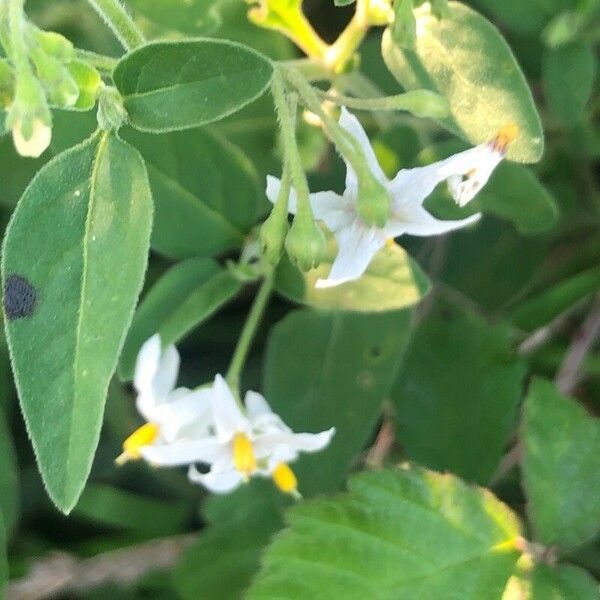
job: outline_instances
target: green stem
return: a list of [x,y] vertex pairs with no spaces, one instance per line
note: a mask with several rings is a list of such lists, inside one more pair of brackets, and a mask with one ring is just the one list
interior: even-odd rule
[[289,82],[296,88],[307,107],[321,119],[327,135],[336,146],[342,155],[351,165],[359,179],[369,179],[373,177],[358,141],[341,127],[337,121],[323,109],[321,101],[316,91],[302,75],[293,69],[285,70],[285,75]]
[[131,50],[137,48],[145,43],[145,39],[142,33],[136,25],[123,6],[118,0],[87,0],[91,5],[111,29],[120,42],[126,50]]
[[8,14],[10,49],[10,56],[15,66],[18,73],[28,73],[32,71],[28,56],[29,53],[25,38],[24,26],[24,0],[9,0]]
[[76,49],[76,54],[77,58],[89,64],[104,73],[112,74],[119,60],[112,57],[81,49]]
[[226,381],[235,393],[239,392],[240,375],[245,363],[253,340],[256,334],[257,329],[265,310],[273,288],[273,272],[269,272],[265,277],[254,300],[240,336],[237,343],[226,377]]
[[343,70],[346,65],[355,53],[365,37],[370,27],[369,16],[369,0],[357,0],[356,5],[356,10],[350,22],[334,43],[328,50],[324,58],[325,67],[334,72]]
[[280,69],[276,67],[272,82],[272,93],[279,121],[286,163],[289,169],[292,183],[297,193],[298,199],[297,215],[308,216],[312,221],[312,211],[309,200],[309,188],[304,171],[295,136],[295,115],[292,115],[286,96],[285,85]]

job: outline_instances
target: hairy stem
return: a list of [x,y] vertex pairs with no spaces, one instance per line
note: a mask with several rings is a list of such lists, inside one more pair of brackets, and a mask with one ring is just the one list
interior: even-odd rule
[[145,43],[145,39],[142,33],[133,21],[119,0],[87,0],[91,5],[111,29],[120,42],[126,50],[131,50],[137,48]]

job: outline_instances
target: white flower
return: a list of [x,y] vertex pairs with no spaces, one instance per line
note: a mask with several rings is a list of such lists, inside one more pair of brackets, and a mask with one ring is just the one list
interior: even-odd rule
[[272,477],[276,485],[284,492],[297,495],[297,479],[288,464],[296,459],[301,452],[316,452],[328,445],[334,433],[334,428],[317,434],[295,433],[272,411],[263,396],[253,391],[246,392],[244,409],[239,405],[224,379],[218,374],[212,388],[212,414],[214,421],[214,447],[206,447],[206,454],[198,454],[194,462],[210,464],[208,473],[202,473],[193,465],[189,471],[190,480],[202,484],[213,492],[222,493],[231,491],[254,475]]
[[209,389],[201,389],[193,392],[186,388],[175,388],[180,360],[176,347],[170,346],[162,352],[160,336],[156,334],[144,343],[137,357],[134,379],[134,386],[137,392],[136,408],[147,422],[126,439],[123,445],[123,452],[117,459],[119,465],[127,461],[142,458],[153,464],[160,466],[169,466],[190,464],[197,453],[204,451],[205,439],[211,428],[211,393]]
[[[494,169],[504,157],[509,143],[517,136],[517,126],[510,126],[501,131],[494,140],[425,167],[401,170],[391,181],[387,179],[377,160],[373,149],[364,130],[357,119],[343,107],[339,123],[348,132],[358,140],[371,170],[377,180],[385,186],[391,196],[391,209],[388,221],[382,229],[366,225],[359,216],[357,208],[358,181],[355,172],[347,161],[346,188],[342,196],[332,191],[317,192],[310,195],[310,201],[315,218],[322,220],[335,236],[338,243],[338,253],[328,277],[317,281],[316,287],[323,288],[335,286],[358,278],[364,273],[375,254],[390,240],[403,234],[422,236],[438,235],[470,225],[480,218],[480,213],[461,220],[449,221],[439,220],[424,209],[423,203],[439,183],[446,180],[451,194],[459,206],[467,204],[486,183]],[[266,193],[271,203],[276,201],[280,187],[280,180],[268,175]],[[296,193],[291,190],[288,209],[291,213],[296,213]]]
[[32,134],[27,138],[25,138],[22,131],[22,125],[21,120],[17,119],[12,129],[12,135],[14,144],[17,151],[20,156],[37,158],[46,150],[50,143],[52,132],[51,127],[43,123],[39,118],[34,118],[32,125]]

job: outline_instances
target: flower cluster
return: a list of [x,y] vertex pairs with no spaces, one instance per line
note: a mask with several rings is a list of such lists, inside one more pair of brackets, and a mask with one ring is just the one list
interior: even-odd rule
[[[293,432],[270,408],[264,397],[253,391],[246,392],[243,406],[237,399],[223,377],[217,375],[212,385],[195,390],[175,388],[179,367],[179,356],[174,346],[162,350],[158,333],[148,340],[139,351],[133,384],[137,392],[137,409],[147,422],[124,441],[122,454],[116,459],[119,464],[142,458],[156,466],[174,466],[189,465],[189,479],[218,494],[231,491],[254,476],[270,477],[281,491],[299,496],[297,479],[288,464],[297,459],[301,452],[316,452],[327,446],[335,432],[334,428],[317,434]],[[199,470],[198,464],[208,468]]]
[[[509,144],[518,136],[518,128],[513,125],[506,126],[493,140],[424,167],[400,170],[391,181],[386,177],[377,160],[375,153],[363,128],[355,116],[342,107],[339,125],[357,141],[361,148],[371,172],[387,192],[391,201],[388,219],[383,227],[368,226],[361,217],[359,207],[359,180],[348,160],[345,190],[341,196],[331,190],[309,194],[311,206],[315,218],[322,221],[338,240],[338,252],[328,277],[317,281],[316,287],[325,288],[339,285],[357,279],[364,273],[375,254],[385,246],[387,242],[401,235],[430,236],[442,234],[473,224],[482,216],[478,213],[461,220],[447,221],[437,219],[423,207],[423,203],[440,182],[446,181],[450,192],[457,204],[462,207],[472,200],[485,184],[498,164],[503,160]],[[267,176],[266,196],[273,204],[277,200],[281,186],[280,180],[271,176]],[[292,188],[288,203],[288,210],[295,215],[297,206],[296,193]]]

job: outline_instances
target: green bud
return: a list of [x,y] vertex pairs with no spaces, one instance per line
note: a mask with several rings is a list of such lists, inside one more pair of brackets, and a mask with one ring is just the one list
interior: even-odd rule
[[283,253],[285,240],[289,230],[289,226],[286,213],[279,208],[280,205],[275,205],[271,213],[260,229],[260,244],[262,253],[268,263],[274,266],[278,263]]
[[372,176],[365,178],[360,177],[358,187],[357,210],[361,218],[366,225],[380,228],[384,227],[388,220],[391,206],[391,197],[385,186]]
[[317,226],[312,217],[312,214],[300,214],[299,212],[296,216],[285,241],[285,247],[288,255],[292,263],[296,265],[301,271],[308,271],[319,266],[326,254],[326,239],[322,230]]
[[80,60],[72,60],[66,66],[70,75],[77,84],[79,93],[77,101],[73,107],[80,110],[91,110],[95,104],[101,89],[104,84],[100,75],[92,66],[85,62]]
[[51,56],[63,62],[66,62],[72,59],[75,55],[75,51],[72,43],[65,37],[55,32],[49,32],[40,30],[35,27],[34,34],[35,40],[39,45],[43,53]]
[[7,60],[0,58],[0,108],[5,108],[9,106],[13,99],[14,93],[14,73],[10,64]]
[[102,87],[99,97],[97,117],[98,125],[101,129],[109,131],[112,130],[118,130],[125,122],[127,118],[127,114],[123,104],[122,97],[116,88],[112,87]]
[[417,117],[441,119],[448,117],[450,113],[450,106],[448,101],[444,96],[428,90],[414,90],[398,96],[398,108],[408,111]]
[[57,59],[38,50],[37,52],[33,53],[33,60],[35,64],[37,75],[44,85],[47,91],[49,100],[51,104],[59,108],[70,108],[76,103],[79,95],[79,89],[77,84],[63,64]]

